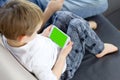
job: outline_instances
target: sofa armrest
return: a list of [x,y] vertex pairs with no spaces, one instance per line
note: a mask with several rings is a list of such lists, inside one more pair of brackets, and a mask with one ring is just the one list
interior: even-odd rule
[[1,44],[0,47],[0,80],[38,80],[36,78],[25,69],[24,70],[23,66],[20,65],[17,61],[9,52],[10,51],[7,51]]

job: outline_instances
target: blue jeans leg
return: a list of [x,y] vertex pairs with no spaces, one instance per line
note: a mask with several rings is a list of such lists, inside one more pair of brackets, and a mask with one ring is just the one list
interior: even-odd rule
[[[63,11],[68,11],[73,12],[73,13],[78,15],[84,18],[96,15],[102,13],[108,8],[108,4],[107,0],[65,0],[64,3],[62,10]],[[38,5],[40,7],[41,7],[44,11],[47,5],[50,0],[29,0],[31,1]]]
[[[74,13],[84,18],[96,15],[102,13],[108,8],[108,4],[107,0],[65,0],[62,10],[65,11],[66,11],[66,10]],[[28,0],[36,4],[44,11],[47,5],[50,0]],[[0,0],[0,7],[4,5],[6,2],[7,1],[11,1],[9,0]]]
[[65,10],[66,12],[66,10],[74,13],[82,17],[82,18],[86,18],[92,16],[103,13],[108,7],[108,1],[106,0],[70,0],[72,1],[65,0],[65,2],[62,10]]

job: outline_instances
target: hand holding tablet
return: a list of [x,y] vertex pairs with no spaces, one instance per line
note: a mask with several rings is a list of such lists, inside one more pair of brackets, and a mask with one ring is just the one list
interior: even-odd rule
[[57,44],[60,48],[64,48],[68,43],[70,41],[70,37],[58,28],[57,27],[53,25],[53,27],[51,29],[49,36],[50,39]]

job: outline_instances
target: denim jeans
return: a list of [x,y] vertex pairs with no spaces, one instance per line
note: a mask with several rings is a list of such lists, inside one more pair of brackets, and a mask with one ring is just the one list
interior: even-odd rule
[[59,11],[54,15],[52,23],[53,22],[54,26],[55,25],[63,31],[69,35],[74,44],[72,50],[67,57],[66,61],[67,65],[66,71],[62,74],[61,79],[62,80],[70,80],[74,75],[74,74],[79,67],[83,58],[85,54],[86,50],[90,52],[91,54],[95,55],[101,52],[104,48],[104,44],[93,30],[90,28],[89,23],[82,18],[70,12],[66,11]]
[[[62,10],[67,11],[73,12],[74,13],[84,18],[96,15],[102,13],[108,8],[108,4],[107,0],[65,0]],[[40,7],[43,9],[41,10],[45,10],[45,9],[47,5],[50,0],[28,0],[31,1],[36,4]]]
[[[108,4],[107,0],[65,0],[62,10],[67,11],[73,12],[74,13],[84,18],[92,16],[99,14],[103,12],[108,8]],[[36,4],[44,11],[47,5],[50,0],[28,0]],[[11,1],[9,0],[0,0],[0,7],[4,5],[6,2],[7,1]]]

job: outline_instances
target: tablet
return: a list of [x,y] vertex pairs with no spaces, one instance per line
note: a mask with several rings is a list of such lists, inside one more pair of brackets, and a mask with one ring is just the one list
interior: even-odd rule
[[56,43],[60,48],[64,48],[68,43],[70,41],[70,37],[58,28],[54,25],[53,26],[50,32],[49,37],[52,41]]

